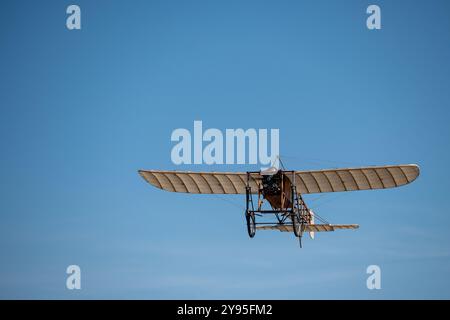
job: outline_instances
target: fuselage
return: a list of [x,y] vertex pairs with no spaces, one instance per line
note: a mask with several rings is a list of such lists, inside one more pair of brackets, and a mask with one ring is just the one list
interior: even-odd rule
[[273,209],[283,209],[288,208],[292,206],[292,185],[291,181],[287,175],[280,169],[278,172],[272,175],[264,175],[262,178],[262,193],[263,197],[267,200]]

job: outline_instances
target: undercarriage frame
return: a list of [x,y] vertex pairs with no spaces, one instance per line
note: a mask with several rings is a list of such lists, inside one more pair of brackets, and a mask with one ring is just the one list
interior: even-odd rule
[[[301,247],[301,239],[307,225],[311,223],[312,217],[310,212],[300,193],[297,193],[295,181],[295,171],[286,171],[280,170],[282,177],[289,179],[290,191],[290,206],[285,206],[283,205],[279,208],[274,208],[271,203],[272,208],[268,210],[263,209],[262,207],[265,197],[261,183],[257,182],[258,188],[258,204],[256,210],[253,201],[253,191],[250,184],[252,178],[252,174],[258,174],[261,172],[247,172],[246,189],[246,209],[245,214],[248,234],[250,238],[254,237],[257,229],[257,225],[272,225],[275,223],[260,222],[256,222],[256,216],[268,215],[272,214],[275,216],[277,225],[292,226],[295,236],[299,238],[299,242]],[[281,198],[285,197],[286,193],[284,182],[280,184],[281,191]],[[285,203],[283,200],[281,203]]]

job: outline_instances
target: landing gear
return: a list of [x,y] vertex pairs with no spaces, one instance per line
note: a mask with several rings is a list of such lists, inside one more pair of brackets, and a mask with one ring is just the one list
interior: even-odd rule
[[250,176],[249,178],[249,174],[247,178],[246,195],[246,209],[245,214],[248,234],[250,238],[254,238],[256,231],[256,222],[255,213],[251,191],[251,188],[249,182]]
[[[299,194],[297,193],[295,184],[293,183],[291,186],[291,216],[293,231],[295,236],[299,238],[301,248],[301,239],[304,229],[305,221],[304,212],[303,207],[304,209],[304,204],[303,200]],[[295,183],[295,176],[292,177]]]
[[292,176],[293,183],[291,186],[292,205],[291,212],[291,216],[293,231],[295,235],[299,240],[300,249],[302,246],[302,236],[305,231],[310,224],[314,223],[313,218],[309,210],[300,194],[296,192],[295,179],[295,175]]
[[299,245],[301,249],[302,247],[302,239],[303,233],[305,229],[305,221],[304,217],[301,216],[301,211],[296,208],[295,207],[291,215],[292,225],[294,234],[299,240]]
[[301,237],[302,235],[302,224],[300,216],[298,211],[291,213],[291,218],[292,222],[293,230],[296,237]]
[[248,234],[250,238],[253,238],[255,236],[256,230],[256,224],[255,213],[249,210],[246,210],[245,217],[246,215],[247,228]]
[[[260,177],[259,172],[247,172],[246,191],[246,206],[245,215],[247,227],[247,231],[250,238],[254,237],[257,229],[267,229],[274,227],[272,222],[256,222],[256,216],[260,216],[268,214],[275,215],[277,222],[276,227],[280,227],[282,231],[293,231],[295,235],[299,240],[300,248],[302,245],[302,236],[306,229],[311,222],[311,216],[307,207],[300,194],[297,192],[295,182],[295,172],[289,172],[293,176],[289,179],[285,173],[278,173],[268,177],[263,177],[257,180],[250,174],[256,174]],[[262,210],[262,197],[268,201],[273,208],[270,210]],[[256,211],[253,202],[253,191],[256,191],[255,186],[258,192],[258,202]]]

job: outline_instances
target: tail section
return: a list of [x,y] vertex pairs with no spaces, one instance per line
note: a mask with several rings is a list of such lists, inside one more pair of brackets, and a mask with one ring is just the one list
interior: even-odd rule
[[[314,222],[315,215],[314,212],[310,209],[309,208],[309,212],[311,216],[310,224],[312,225],[316,224]],[[309,235],[311,239],[314,239],[315,237],[315,232],[313,231],[309,231]]]

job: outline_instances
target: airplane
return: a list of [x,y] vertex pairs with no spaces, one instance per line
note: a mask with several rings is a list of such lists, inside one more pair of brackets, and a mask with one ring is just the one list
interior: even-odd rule
[[[277,230],[283,232],[292,232],[299,240],[300,247],[302,247],[302,236],[307,231],[313,240],[316,232],[328,232],[345,229],[359,229],[359,224],[330,224],[310,210],[301,196],[305,194],[383,189],[398,187],[412,182],[418,177],[420,170],[418,165],[412,164],[401,165],[378,166],[304,171],[291,171],[273,167],[258,171],[236,172],[201,172],[179,171],[141,170],[137,171],[147,182],[156,187],[167,191],[197,194],[245,194],[246,198],[245,218],[249,237],[253,238],[257,230]],[[273,215],[276,219],[275,223],[256,222],[256,217],[264,215]],[[265,200],[270,204],[269,210],[262,207]],[[319,219],[325,223],[315,224],[315,218]],[[257,204],[253,201],[257,194]]]

